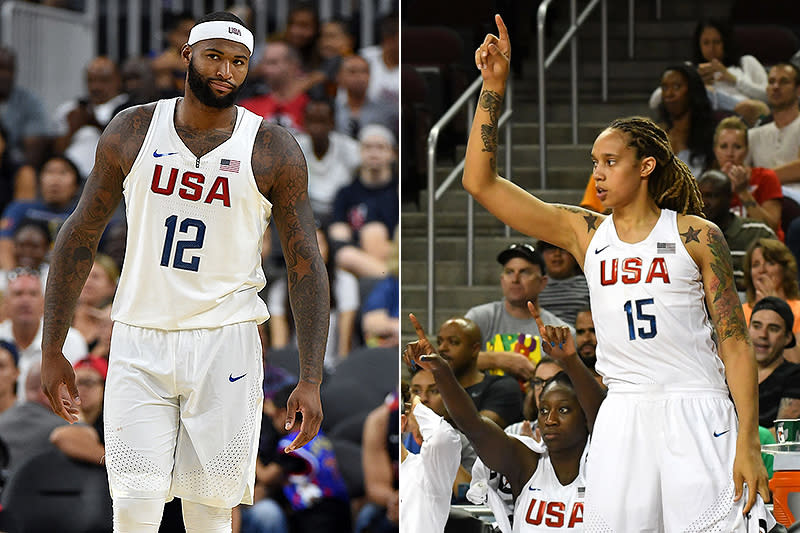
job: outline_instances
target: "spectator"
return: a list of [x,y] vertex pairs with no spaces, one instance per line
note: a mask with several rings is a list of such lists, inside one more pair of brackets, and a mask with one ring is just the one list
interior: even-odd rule
[[185,11],[165,16],[163,32],[166,37],[166,48],[152,60],[152,69],[155,76],[155,82],[153,87],[167,98],[183,94],[186,72],[185,62],[181,56],[181,50],[188,40],[189,34],[196,21],[190,12]]
[[37,195],[36,172],[31,164],[18,164],[13,161],[10,146],[8,142],[9,136],[6,128],[0,125],[0,209],[4,210],[12,201],[34,200]]
[[283,41],[295,50],[299,55],[301,69],[307,73],[318,66],[319,60],[317,53],[317,43],[320,29],[319,16],[313,2],[302,0],[292,6],[288,14],[286,27],[284,31],[270,37],[268,46],[277,41]]
[[41,164],[53,133],[53,126],[49,119],[43,103],[39,97],[16,84],[16,54],[10,47],[0,47],[0,108],[0,123],[6,133],[3,137],[7,146],[4,158],[15,165],[29,165],[35,169]]
[[25,396],[20,398],[17,404],[0,414],[0,434],[9,451],[9,462],[7,466],[7,472],[9,477],[13,476],[14,472],[30,458],[45,452],[55,449],[49,439],[51,432],[57,427],[68,424],[65,420],[53,413],[48,400],[41,387],[41,370],[39,362],[35,362],[28,367],[23,386],[20,394]]
[[250,97],[241,101],[241,106],[261,116],[268,121],[285,127],[294,133],[304,131],[304,111],[309,99],[298,82],[301,73],[299,57],[297,51],[285,42],[276,41],[268,44],[261,59],[255,68],[257,72],[266,82],[269,88],[269,92],[263,95]]
[[578,312],[575,321],[575,342],[577,346],[577,352],[583,362],[592,373],[598,381],[602,383],[602,378],[598,373],[596,369],[596,357],[597,339],[591,309],[587,307]]
[[353,53],[354,39],[349,30],[349,23],[343,19],[335,18],[322,23],[318,45],[318,52],[321,62],[317,70],[324,75],[325,88],[324,93],[326,97],[332,98],[336,96],[337,88],[336,79],[342,64],[343,59]]
[[57,137],[55,141],[55,151],[73,160],[80,171],[79,175],[83,180],[88,175],[94,162],[95,150],[101,133],[113,116],[113,112],[127,100],[128,96],[121,92],[121,79],[118,67],[110,58],[101,56],[91,60],[86,69],[86,77],[88,96],[82,99],[64,102],[56,110]]
[[351,183],[361,162],[360,148],[355,140],[339,132],[334,131],[334,108],[328,100],[312,100],[305,106],[305,123],[306,133],[301,133],[295,136],[305,156],[308,167],[309,181],[309,197],[315,216],[324,225],[328,223],[332,215],[334,201],[338,190]]
[[795,334],[791,331],[795,318],[790,307],[780,298],[770,296],[760,300],[755,304],[749,323],[749,333],[754,345],[756,361],[758,366],[759,396],[759,425],[769,429],[775,434],[774,421],[778,419],[793,418],[800,418],[800,365],[785,361],[784,350],[796,346]]
[[[699,21],[695,29],[693,39],[693,64],[702,78],[713,109],[736,112],[752,127],[762,115],[767,115],[769,111],[766,105],[766,87],[767,83],[766,70],[756,58],[750,55],[739,56],[728,25],[720,20],[708,19]],[[662,91],[658,87],[651,97],[649,106],[655,110],[661,102]]]
[[586,280],[575,259],[568,251],[544,241],[539,241],[537,247],[545,262],[545,270],[547,274],[547,282],[539,295],[539,305],[545,308],[560,319],[569,324],[574,324],[578,310],[587,307],[589,303],[589,292]]
[[401,419],[401,430],[405,431],[409,424],[415,423],[419,429],[421,449],[418,454],[412,454],[405,447],[401,448],[400,518],[405,531],[428,531],[432,533],[443,533],[450,509],[451,489],[459,468],[458,453],[461,448],[458,432],[441,416],[422,404],[418,396],[413,396],[408,405],[404,401]]
[[713,157],[713,121],[710,103],[700,76],[694,69],[685,65],[674,65],[665,69],[661,77],[662,101],[658,108],[660,126],[667,132],[672,150],[676,156],[688,165],[693,175],[699,176],[711,162]]
[[465,317],[455,317],[446,321],[440,326],[437,338],[437,351],[449,364],[459,383],[469,394],[481,415],[492,420],[501,428],[522,419],[522,397],[518,383],[509,376],[501,376],[481,371],[478,367],[478,356],[480,352],[481,332],[475,322]]
[[800,181],[800,110],[797,105],[800,94],[800,69],[789,63],[778,63],[768,71],[767,99],[773,118],[772,122],[748,130],[749,155],[748,163],[755,167],[763,167],[773,169],[784,185],[784,196],[789,196],[800,203],[800,186],[793,184]]
[[82,335],[91,351],[98,342],[105,325],[105,313],[101,310],[110,304],[113,298],[119,278],[119,270],[111,258],[102,254],[97,254],[88,277],[78,298],[78,303],[72,321],[72,327]]
[[387,397],[386,401],[369,413],[363,427],[362,448],[362,462],[367,503],[363,506],[358,515],[355,526],[355,533],[397,533],[399,518],[399,452],[399,448],[396,441],[398,420],[399,400],[396,392]]
[[716,224],[723,232],[731,254],[734,278],[738,291],[746,291],[746,286],[744,276],[743,261],[747,250],[752,242],[759,239],[777,239],[773,230],[763,222],[741,217],[729,208],[731,202],[732,192],[731,181],[727,175],[717,170],[708,170],[698,179],[698,185],[703,201],[703,213],[706,218]]
[[20,222],[14,233],[13,242],[14,263],[11,270],[2,270],[0,276],[0,292],[4,293],[7,289],[8,279],[8,274],[17,268],[28,268],[38,272],[44,287],[49,271],[49,264],[46,260],[50,250],[51,242],[51,237],[48,226],[40,221],[25,219]]
[[730,207],[737,215],[764,222],[783,240],[783,231],[781,227],[782,205],[783,196],[780,181],[773,170],[761,167],[750,167],[745,164],[748,151],[748,141],[747,126],[737,117],[729,117],[722,120],[717,127],[714,136],[714,151],[717,167],[730,178],[733,193]]
[[[285,451],[299,430],[297,420],[294,428],[287,430],[285,424],[287,417],[287,401],[295,385],[288,385],[279,390],[272,398],[264,400],[264,411],[268,419],[279,436],[279,440],[265,469],[282,491],[289,505],[288,520],[292,533],[314,533],[322,531],[334,533],[351,533],[352,529],[348,492],[338,468],[332,444],[322,431],[300,450],[289,452]],[[261,503],[257,502],[252,509],[256,511]],[[263,531],[256,526],[252,531]]]
[[389,130],[379,125],[370,125],[360,133],[361,167],[356,179],[338,191],[334,203],[333,216],[329,233],[336,249],[335,258],[338,266],[360,277],[384,277],[387,271],[387,262],[393,249],[392,238],[398,225],[399,207],[398,179],[396,171],[396,139]]
[[147,103],[153,102],[162,97],[171,97],[176,95],[159,90],[158,86],[156,82],[155,73],[152,64],[148,59],[140,57],[133,57],[124,62],[121,70],[122,86],[123,92],[128,95],[128,100],[116,108],[112,115],[115,115],[126,108]]
[[535,437],[535,431],[538,426],[538,410],[539,400],[545,383],[561,371],[561,368],[555,360],[544,353],[537,363],[534,370],[533,378],[527,382],[525,396],[523,400],[523,420],[505,427],[504,431],[509,434],[514,435],[525,435],[533,437],[537,440],[541,440],[540,437]]
[[[785,301],[791,308],[795,318],[794,324],[792,328],[793,333],[800,333],[800,289],[798,285],[798,272],[797,261],[786,246],[777,239],[761,238],[752,242],[746,253],[743,262],[746,293],[745,301],[742,305],[745,321],[749,323],[754,304],[765,297],[770,296],[775,296]],[[796,348],[786,349],[784,355],[789,362],[800,363],[800,349]]]
[[337,77],[338,89],[336,97],[336,130],[354,138],[360,138],[360,130],[370,124],[379,124],[389,129],[396,139],[399,129],[397,110],[397,103],[393,106],[371,99],[368,94],[370,75],[370,67],[368,61],[361,56],[355,54],[343,58]]
[[41,200],[12,202],[4,211],[0,223],[0,268],[7,269],[13,268],[14,264],[13,236],[17,226],[22,220],[27,219],[44,222],[50,228],[51,240],[55,239],[56,234],[61,225],[74,210],[79,198],[80,186],[79,170],[72,161],[62,156],[55,155],[48,158],[41,169],[39,175],[41,194]]
[[17,401],[16,391],[19,374],[19,354],[17,349],[13,342],[4,339],[0,339],[0,414],[11,408]]
[[[527,354],[519,353],[525,349],[518,340],[523,335],[531,338],[541,335],[527,308],[527,302],[531,301],[537,306],[545,322],[554,325],[569,325],[549,311],[541,307],[538,297],[548,280],[544,260],[541,253],[535,249],[533,245],[525,243],[515,243],[499,253],[496,260],[503,266],[500,277],[500,284],[504,299],[475,306],[468,310],[465,317],[475,322],[481,333],[481,351],[478,361],[478,367],[482,369],[498,368],[527,381],[533,377],[534,363]],[[516,349],[512,346],[516,343]]]
[[[9,318],[0,323],[0,339],[12,339],[19,351],[18,401],[25,398],[24,389],[27,377],[33,366],[41,362],[41,353],[42,321],[44,309],[43,287],[38,272],[23,268],[9,273],[8,290],[6,296],[6,308]],[[72,362],[76,362],[88,352],[85,341],[77,331],[70,327],[62,353]],[[49,406],[49,401],[43,404]]]
[[54,429],[50,435],[50,442],[70,458],[101,466],[105,454],[103,416],[103,399],[108,368],[108,360],[100,357],[87,357],[75,363],[76,384],[81,402],[79,409],[79,424],[60,426]]
[[384,16],[380,23],[380,44],[364,48],[359,52],[369,64],[370,79],[367,94],[368,99],[379,103],[391,109],[397,109],[399,98],[399,25],[398,14],[394,12]]
[[400,331],[399,323],[400,289],[398,276],[397,263],[395,258],[394,266],[390,268],[390,275],[378,282],[365,300],[362,311],[362,329],[366,346],[398,346]]

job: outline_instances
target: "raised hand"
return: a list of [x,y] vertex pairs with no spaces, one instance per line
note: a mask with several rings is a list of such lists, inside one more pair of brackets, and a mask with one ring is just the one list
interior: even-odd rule
[[573,338],[569,329],[567,326],[560,326],[544,325],[536,307],[530,300],[528,303],[528,309],[535,320],[539,329],[543,349],[551,357],[558,361],[562,361],[572,356],[576,355],[576,351]]
[[408,314],[419,340],[407,344],[403,352],[404,361],[410,366],[416,364],[427,370],[432,370],[438,365],[443,364],[447,364],[437,353],[431,342],[428,339],[422,326],[417,319],[414,314]]
[[475,60],[477,68],[481,71],[481,75],[485,84],[493,85],[497,86],[504,85],[508,75],[511,50],[509,37],[507,29],[500,15],[495,15],[495,20],[498,30],[498,35],[487,34],[483,42],[477,49],[475,53]]

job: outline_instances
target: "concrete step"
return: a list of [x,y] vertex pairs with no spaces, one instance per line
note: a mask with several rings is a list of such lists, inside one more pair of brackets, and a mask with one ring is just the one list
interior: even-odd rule
[[[552,144],[548,142],[546,153],[548,165],[560,167],[581,165],[583,162],[587,168],[591,165],[591,155],[592,143],[575,144]],[[519,167],[538,166],[540,159],[539,144],[522,144],[515,141],[513,142],[511,159],[514,171]],[[457,147],[456,152],[457,161],[465,157],[465,147]],[[502,159],[505,149],[505,145],[501,143],[498,147],[498,159]]]
[[[459,287],[467,285],[467,271],[466,260],[449,260],[455,258],[450,258],[446,260],[437,260],[434,270],[435,277],[437,285],[444,286]],[[473,283],[477,285],[497,285],[501,269],[496,260],[496,255],[501,250],[491,251],[486,250],[481,252],[475,259]],[[411,259],[404,259],[401,266],[401,275],[404,285],[425,285],[427,281],[427,262],[423,260]]]
[[[476,236],[474,247],[476,257],[491,257],[511,244],[517,242],[534,242],[532,238],[512,230],[510,238],[502,235],[490,236]],[[466,239],[462,236],[447,236],[437,238],[435,248],[436,260],[452,260],[461,261],[466,257],[467,245]],[[402,238],[401,253],[402,261],[412,259],[427,260],[427,244],[425,238]]]
[[[452,309],[457,314],[463,314],[470,308],[476,305],[502,298],[502,292],[498,282],[493,285],[466,287],[439,286],[436,290],[437,301],[447,306],[442,309]],[[402,290],[402,298],[408,301],[411,306],[415,306],[414,302],[424,303],[427,298],[427,287],[423,285],[411,285],[404,282]]]
[[[588,156],[581,155],[578,163],[570,166],[554,166],[552,161],[548,160],[545,188],[560,190],[567,189],[577,189],[584,190],[588,179],[591,173],[591,167],[588,161]],[[512,159],[512,172],[506,172],[505,165],[501,163],[498,168],[500,174],[522,187],[528,189],[542,189],[539,165],[534,166],[518,164]],[[440,166],[437,172],[436,179],[437,188],[452,170],[452,166]],[[452,189],[461,189],[460,174],[451,186]],[[586,164],[579,164],[586,160]]]
[[[578,204],[582,198],[585,185],[585,181],[580,189],[529,189],[531,193],[544,201],[554,203]],[[468,195],[464,189],[459,186],[455,186],[446,192],[438,201],[436,207],[436,214],[446,212],[465,212],[467,208],[467,203]],[[402,208],[403,216],[413,213],[418,213],[425,214],[427,209],[427,191],[423,189],[420,193],[419,209],[413,204],[403,204]],[[480,207],[477,203],[475,207]]]
[[[463,316],[469,308],[442,307],[440,306],[435,310],[434,315],[433,330],[428,332],[427,323],[427,305],[423,304],[411,307],[407,307],[404,300],[400,316],[401,342],[401,346],[405,346],[408,343],[417,340],[415,332],[408,317],[408,313],[414,313],[417,318],[426,330],[428,334],[429,339],[435,340],[437,332],[439,326],[452,317]],[[492,299],[494,300],[499,299],[499,296]],[[487,302],[477,302],[476,305],[482,303]]]
[[[578,108],[579,119],[581,123],[608,123],[618,117],[636,115],[650,116],[647,98],[631,101],[629,97],[623,100],[605,103],[597,101],[579,101]],[[517,90],[518,97],[513,101],[513,116],[515,121],[538,121],[538,103],[532,100],[524,99]],[[567,102],[559,101],[548,102],[546,109],[546,122],[570,123],[572,115],[571,105]]]

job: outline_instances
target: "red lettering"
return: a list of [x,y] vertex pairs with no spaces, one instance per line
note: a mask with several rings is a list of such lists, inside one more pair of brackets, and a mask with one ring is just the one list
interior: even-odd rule
[[205,203],[210,204],[214,200],[222,200],[224,207],[230,207],[230,198],[228,180],[226,177],[217,177],[209,193],[204,202]]
[[162,169],[162,165],[156,165],[154,170],[153,181],[152,179],[151,189],[154,193],[166,195],[171,195],[174,189],[175,184],[178,172],[178,169],[174,168],[170,171],[170,175],[166,187],[160,187],[160,180]]
[[645,281],[645,283],[650,283],[655,278],[661,278],[663,282],[669,284],[670,282],[665,259],[662,257],[656,257],[653,261],[651,265]]
[[626,284],[633,284],[638,283],[641,279],[641,270],[642,262],[641,258],[635,257],[637,258],[628,258],[623,261],[621,281]]
[[202,174],[186,171],[182,177],[181,184],[184,188],[179,189],[179,196],[187,200],[196,201],[200,200],[202,193],[202,184],[204,181],[204,177]]
[[583,523],[583,502],[576,502],[573,507],[571,515],[568,524],[568,528],[572,528],[579,523]]
[[534,497],[531,501],[526,517],[526,522],[535,525],[541,524],[543,517],[545,509],[545,502],[539,502],[539,509],[536,518],[532,518],[532,514],[536,505],[537,501]]
[[561,502],[550,502],[547,506],[547,513],[548,517],[545,521],[546,526],[558,528],[562,527],[564,523],[564,516],[565,504]]
[[600,264],[601,270],[601,283],[603,286],[610,285],[614,285],[617,281],[617,273],[618,261],[615,257],[611,263],[611,275],[607,279],[605,270],[606,260],[602,260]]

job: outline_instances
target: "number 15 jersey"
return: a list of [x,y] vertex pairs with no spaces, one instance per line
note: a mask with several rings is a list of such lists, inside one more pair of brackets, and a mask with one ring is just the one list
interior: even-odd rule
[[261,123],[261,117],[236,106],[236,122],[230,138],[198,159],[184,144],[177,134],[173,119],[177,99],[158,101],[141,149],[123,183],[128,228],[126,255],[112,309],[112,319],[135,326],[168,330],[211,328],[246,321],[264,322],[269,316],[265,304],[257,294],[266,283],[261,264],[261,243],[271,212],[271,203],[263,197],[256,184],[251,163],[254,142]]
[[622,384],[692,384],[725,387],[724,368],[712,337],[713,329],[706,308],[702,278],[698,267],[685,247],[678,230],[676,212],[662,208],[660,217],[648,237],[637,243],[626,243],[619,239],[611,216],[607,217],[599,226],[586,251],[584,270],[590,292],[592,313],[598,342],[596,368],[607,385]]

